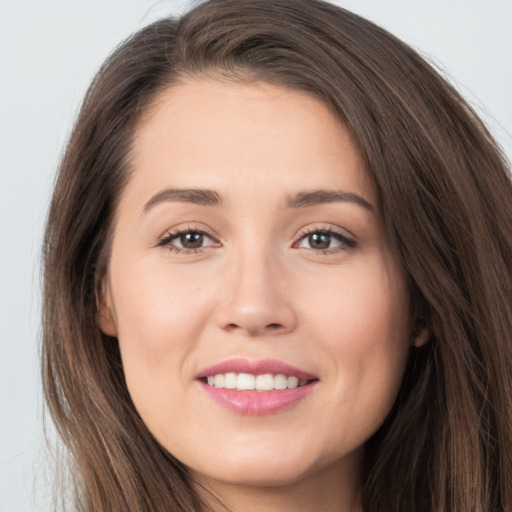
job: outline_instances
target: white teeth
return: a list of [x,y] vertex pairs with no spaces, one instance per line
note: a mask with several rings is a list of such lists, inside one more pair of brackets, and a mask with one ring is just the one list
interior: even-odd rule
[[265,374],[263,375],[258,375],[256,378],[256,390],[261,391],[268,391],[273,389],[274,387],[274,379],[273,375],[269,374]]
[[287,387],[291,389],[298,387],[299,383],[299,379],[296,377],[292,376],[287,378]]
[[274,389],[281,390],[283,390],[287,388],[287,378],[285,375],[279,374],[274,377]]
[[214,376],[214,383],[216,388],[224,388],[225,377],[224,374],[219,374]]
[[236,389],[237,387],[237,374],[235,373],[226,373],[225,376],[224,387],[228,389]]
[[271,374],[255,375],[244,373],[236,373],[230,372],[225,374],[218,374],[207,377],[208,385],[218,388],[235,389],[241,391],[264,391],[294,389],[306,385],[309,381],[306,379],[300,379],[294,376],[288,377],[282,374],[273,375]]
[[244,373],[240,373],[237,378],[237,384],[236,389],[239,390],[254,390],[256,385],[256,379],[254,375]]

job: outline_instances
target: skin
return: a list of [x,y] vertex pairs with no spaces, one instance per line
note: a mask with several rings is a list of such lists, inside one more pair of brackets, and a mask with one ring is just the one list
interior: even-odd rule
[[[386,244],[374,190],[358,153],[345,129],[322,103],[309,95],[264,83],[238,84],[212,79],[184,81],[161,94],[144,117],[135,136],[132,159],[133,173],[119,201],[108,274],[104,284],[104,297],[98,321],[106,334],[118,336],[128,388],[137,410],[158,441],[189,468],[192,476],[236,511],[358,511],[364,443],[381,426],[395,399],[413,338],[403,275]],[[195,376],[207,367],[237,356],[252,360],[275,358],[319,377],[313,391],[303,400],[275,414],[243,415],[220,406],[205,393]],[[291,196],[319,190],[348,192],[370,204],[370,208],[354,200],[330,201],[299,207],[287,205]],[[201,205],[180,199],[154,200],[165,189],[207,189],[222,196],[222,205]],[[194,250],[182,248],[178,230],[204,232],[202,245]],[[337,234],[325,237],[326,251],[311,245],[309,234],[331,229]]]

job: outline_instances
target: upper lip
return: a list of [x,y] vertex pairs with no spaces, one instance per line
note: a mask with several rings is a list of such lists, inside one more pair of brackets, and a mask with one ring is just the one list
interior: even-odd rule
[[196,378],[200,379],[219,374],[232,373],[245,373],[254,375],[273,374],[281,374],[289,377],[294,376],[300,379],[311,380],[319,378],[314,375],[306,372],[289,364],[276,359],[249,360],[240,358],[233,358],[213,365],[201,371]]

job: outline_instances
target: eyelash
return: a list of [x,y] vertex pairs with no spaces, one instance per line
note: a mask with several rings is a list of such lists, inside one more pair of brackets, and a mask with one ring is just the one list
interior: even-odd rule
[[172,243],[175,239],[188,234],[197,234],[212,240],[213,245],[219,246],[220,244],[215,239],[202,229],[189,226],[181,228],[178,228],[172,231],[167,232],[165,237],[158,242],[157,247],[166,247],[170,252],[181,255],[194,254],[204,251],[205,247],[189,248],[173,246]]
[[[303,248],[315,254],[329,255],[344,251],[348,251],[357,247],[357,242],[343,233],[330,227],[324,228],[315,228],[307,230],[301,233],[297,241],[292,244],[292,248],[300,248],[300,243],[308,237],[315,234],[328,236],[337,240],[340,244],[339,246],[322,249],[315,249],[311,247],[305,247]],[[172,245],[172,242],[182,236],[189,234],[195,234],[206,237],[212,241],[212,246],[220,247],[220,243],[203,230],[195,227],[188,226],[183,228],[178,228],[172,231],[167,232],[165,237],[158,242],[157,247],[166,247],[170,252],[181,255],[196,254],[202,252],[209,246],[205,246],[194,248],[179,247]]]
[[299,244],[308,237],[315,234],[328,236],[333,238],[340,242],[340,245],[336,247],[330,247],[326,249],[315,249],[311,247],[305,249],[315,254],[328,255],[335,254],[339,252],[346,251],[357,248],[357,243],[355,239],[349,237],[345,234],[331,227],[327,227],[323,228],[315,228],[309,229],[301,233],[297,241],[291,246],[295,248],[299,248]]

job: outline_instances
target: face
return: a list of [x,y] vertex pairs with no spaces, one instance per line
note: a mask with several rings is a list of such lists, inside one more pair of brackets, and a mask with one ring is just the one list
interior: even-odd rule
[[403,277],[385,242],[374,191],[347,131],[321,102],[308,95],[267,84],[234,84],[212,80],[185,81],[163,93],[142,121],[134,140],[131,177],[119,201],[110,259],[100,326],[105,332],[118,336],[128,388],[139,414],[160,444],[190,468],[195,477],[211,485],[266,486],[302,482],[316,478],[339,480],[340,473],[357,475],[364,444],[383,422],[396,398],[410,343],[410,325]]

